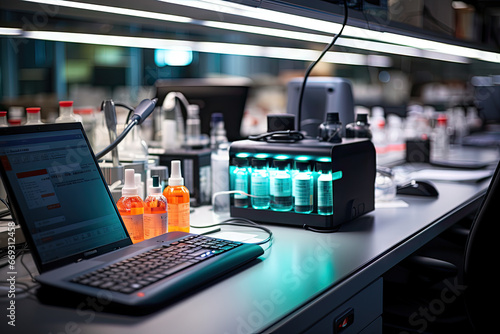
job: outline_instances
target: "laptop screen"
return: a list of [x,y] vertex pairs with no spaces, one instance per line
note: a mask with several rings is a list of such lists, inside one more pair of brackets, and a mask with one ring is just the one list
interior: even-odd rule
[[37,257],[42,269],[54,268],[82,258],[100,254],[115,248],[130,244],[130,240],[87,142],[80,124],[53,124],[44,126],[28,126],[0,131],[0,161],[2,165],[4,179],[11,203],[23,228],[23,232],[28,235],[32,245],[36,250],[33,255]]

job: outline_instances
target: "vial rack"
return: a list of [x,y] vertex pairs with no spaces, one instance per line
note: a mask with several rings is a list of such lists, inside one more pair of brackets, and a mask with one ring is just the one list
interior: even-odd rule
[[[317,205],[317,195],[316,183],[314,187],[314,210],[310,213],[298,213],[293,210],[287,211],[275,211],[271,209],[253,209],[250,203],[246,208],[234,206],[234,196],[232,196],[230,207],[230,216],[235,217],[241,217],[260,222],[297,226],[302,226],[306,225],[312,227],[330,229],[374,210],[374,187],[376,172],[376,160],[375,149],[371,141],[367,139],[343,139],[342,143],[334,143],[320,142],[314,139],[306,139],[292,143],[283,143],[247,140],[236,141],[232,143],[229,150],[230,161],[229,170],[230,176],[235,167],[236,158],[248,159],[250,170],[252,159],[266,159],[271,167],[273,159],[288,159],[293,167],[293,161],[310,161],[313,167],[317,161],[330,163],[333,177],[333,214],[318,214]],[[235,185],[231,184],[232,191]],[[317,175],[314,181],[317,182]]]

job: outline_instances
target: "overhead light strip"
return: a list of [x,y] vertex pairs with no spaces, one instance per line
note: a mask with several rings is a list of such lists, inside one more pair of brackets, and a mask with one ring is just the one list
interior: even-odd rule
[[[34,39],[89,44],[142,48],[157,49],[171,49],[177,47],[190,48],[194,51],[201,52],[246,56],[276,58],[306,61],[312,61],[318,57],[319,51],[303,49],[276,47],[269,47],[254,45],[227,43],[204,42],[136,37],[109,35],[87,34],[63,32],[45,31],[26,31],[23,36],[30,39]],[[341,64],[356,65],[369,65],[381,67],[385,67],[390,66],[390,57],[378,56],[378,58],[352,53],[336,52],[329,52],[325,58],[326,62]]]
[[[189,23],[214,28],[297,40],[321,43],[327,43],[331,40],[331,36],[317,34],[298,32],[287,30],[215,21],[196,20],[186,17],[175,15],[170,15],[138,10],[127,9],[118,7],[99,5],[70,1],[54,0],[24,0],[24,1],[100,12],[125,15],[171,22]],[[460,63],[468,63],[468,59],[458,52],[452,53],[405,46],[366,40],[369,36],[365,34],[369,32],[372,38],[374,34],[382,34],[378,32],[348,26],[344,32],[348,31],[359,39],[338,38],[337,45],[366,50],[405,56],[418,57]],[[307,27],[311,26],[323,28],[322,32],[332,33],[330,29],[340,29],[340,24],[304,18],[298,20],[297,16],[261,9],[256,14],[254,8],[250,7],[246,16],[263,20],[268,15],[272,15],[267,20],[275,18],[274,22],[290,25],[294,22],[300,21],[301,26]],[[184,0],[180,1],[174,0],[159,0],[162,1],[209,10],[220,11],[236,15],[245,15],[245,6],[239,6],[232,3],[216,4],[204,1]],[[262,10],[266,15],[259,15]],[[228,5],[231,11],[225,10]],[[479,54],[473,53],[476,58]],[[397,40],[397,36],[392,39]]]
[[[264,21],[281,23],[282,24],[299,27],[331,34],[340,29],[340,24],[336,23],[289,14],[266,9],[237,4],[219,0],[158,0],[164,2],[209,10],[221,13],[221,15],[228,14],[241,16]],[[450,55],[466,57],[491,62],[500,62],[500,54],[466,47],[398,34],[365,29],[347,25],[344,30],[342,35],[362,39],[368,39],[391,44],[398,44],[423,50],[442,53]]]

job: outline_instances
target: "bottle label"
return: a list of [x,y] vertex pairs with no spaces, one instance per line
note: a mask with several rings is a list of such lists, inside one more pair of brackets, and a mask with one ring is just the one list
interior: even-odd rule
[[294,190],[295,204],[297,206],[309,206],[313,205],[313,197],[312,180],[308,178],[307,179],[295,178]]
[[252,185],[251,183],[252,194],[258,196],[269,196],[269,177],[265,176],[258,175],[254,175],[252,178]]
[[181,228],[182,230],[189,231],[190,215],[190,203],[185,203],[175,204],[167,203],[168,213],[168,231],[175,230],[180,230],[177,228]]
[[144,238],[147,239],[166,233],[167,229],[167,217],[168,217],[166,212],[162,213],[150,214],[144,214],[143,220],[144,228]]
[[121,216],[124,223],[131,238],[133,243],[136,243],[144,240],[143,216],[143,215],[144,214],[139,214],[135,215],[123,215]]
[[318,206],[325,207],[333,206],[333,196],[332,181],[330,180],[322,180],[318,179]]
[[288,174],[283,176],[276,176],[274,180],[273,193],[274,196],[281,197],[287,197],[292,195],[292,185],[291,178]]
[[[243,191],[243,192],[247,193],[248,191],[248,179],[246,175],[241,175],[243,176],[237,176],[235,180],[235,190]],[[235,199],[246,199],[247,197],[247,195],[237,193],[234,196]]]

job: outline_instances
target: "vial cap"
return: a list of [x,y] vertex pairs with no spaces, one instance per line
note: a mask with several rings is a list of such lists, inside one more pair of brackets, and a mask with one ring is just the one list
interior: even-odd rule
[[238,167],[245,167],[249,165],[248,160],[244,158],[240,158],[236,157],[232,159],[234,165]]
[[26,108],[26,112],[29,113],[39,113],[41,109],[40,107],[28,107],[30,108]]
[[170,177],[168,181],[169,186],[175,186],[184,185],[184,179],[182,178],[180,160],[173,160],[171,163],[171,173]]
[[124,186],[122,189],[122,195],[125,196],[131,196],[138,195],[138,190],[135,184],[135,173],[134,169],[125,169],[125,179]]
[[59,104],[60,107],[69,107],[73,106],[73,101],[60,101]]
[[306,161],[295,161],[295,168],[299,170],[306,170],[310,168],[310,162]]
[[331,171],[332,169],[331,162],[321,161],[317,161],[316,164],[316,171]]
[[7,111],[0,111],[0,117],[4,117],[7,116]]
[[267,165],[267,161],[263,159],[254,159],[256,158],[252,159],[252,166],[255,167],[265,167]]
[[273,166],[278,168],[282,168],[283,169],[288,167],[289,163],[289,161],[287,160],[280,160],[278,159],[273,161]]

